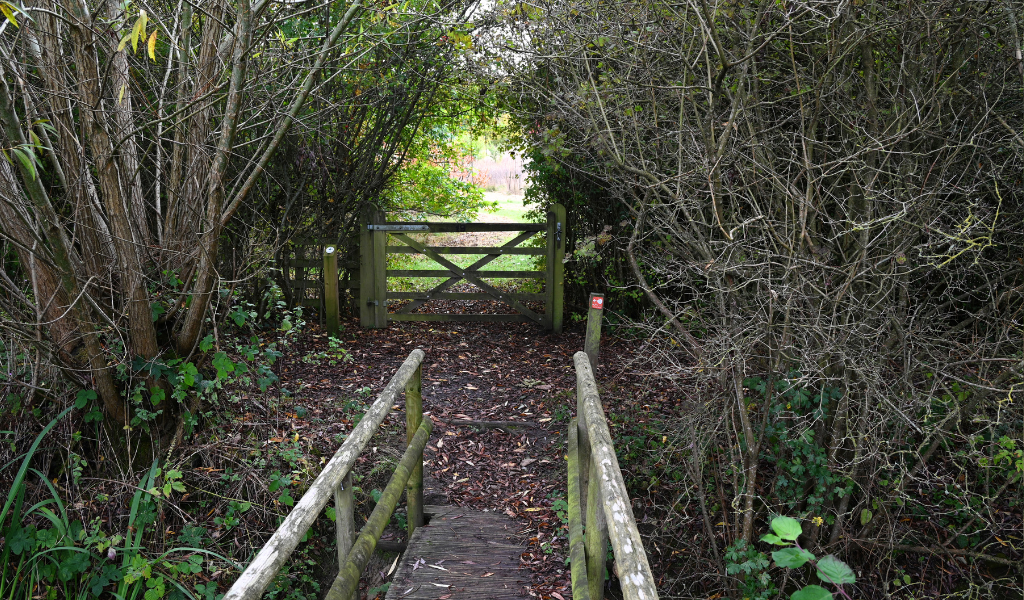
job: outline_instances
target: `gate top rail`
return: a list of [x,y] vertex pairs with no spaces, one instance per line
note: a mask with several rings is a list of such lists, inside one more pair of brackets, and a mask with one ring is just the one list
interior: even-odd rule
[[506,232],[525,231],[538,232],[547,230],[547,224],[543,223],[462,223],[428,222],[411,223],[403,222],[386,222],[384,223],[371,223],[367,225],[367,231],[402,232],[458,233],[465,232]]
[[[630,501],[617,459],[588,355],[581,351],[573,356],[577,378],[578,409],[577,416],[579,423],[577,435],[570,435],[570,445],[579,447],[578,459],[574,451],[570,458],[570,488],[576,488],[578,505],[586,498],[587,533],[585,562],[572,560],[574,598],[581,591],[580,597],[600,598],[604,574],[604,555],[608,542],[596,539],[605,537],[605,528],[610,539],[620,580],[620,586],[625,600],[658,600],[656,581],[652,574],[632,510]],[[581,530],[579,506],[570,506],[571,536],[574,530]],[[576,477],[587,482],[582,490],[571,480]],[[603,519],[595,519],[598,507],[590,506],[596,502],[603,511]],[[571,541],[579,554],[583,550]],[[573,473],[578,461],[578,474]]]
[[257,555],[226,594],[222,600],[254,600],[260,597],[298,545],[307,531],[322,511],[369,442],[372,436],[390,412],[398,396],[419,371],[424,355],[422,349],[415,349],[408,356],[396,373],[312,484]]

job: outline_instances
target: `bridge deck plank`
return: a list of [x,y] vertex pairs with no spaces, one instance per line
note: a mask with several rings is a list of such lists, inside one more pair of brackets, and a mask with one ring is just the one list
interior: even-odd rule
[[520,570],[520,556],[525,548],[515,541],[515,523],[504,515],[460,507],[428,505],[424,507],[424,513],[431,516],[429,523],[415,531],[386,596],[386,600],[448,599],[453,600],[486,598],[495,599],[522,598],[529,581],[528,573]]

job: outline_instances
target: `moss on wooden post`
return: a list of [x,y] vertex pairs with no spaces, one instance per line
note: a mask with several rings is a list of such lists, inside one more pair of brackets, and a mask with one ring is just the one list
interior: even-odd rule
[[373,553],[374,549],[398,502],[415,465],[422,460],[422,453],[432,428],[432,421],[428,419],[422,422],[380,498],[349,553],[348,559],[326,595],[324,600],[349,600],[357,590],[360,576]]
[[337,255],[337,249],[333,246],[326,246],[323,255],[323,275],[324,297],[325,325],[326,331],[331,335],[337,335],[339,331],[339,285]]
[[578,441],[577,420],[573,419],[570,425],[568,434],[569,440],[568,465],[568,508],[569,530],[569,549],[571,569],[571,581],[572,597],[576,600],[590,600],[582,519],[580,504],[580,488],[578,454]]
[[[423,463],[421,452],[420,459],[414,468],[406,486],[408,540],[411,540],[415,529],[423,525]],[[405,392],[406,406],[407,442],[411,444],[418,430],[422,420],[422,399],[421,386],[422,364],[420,366],[406,384]]]

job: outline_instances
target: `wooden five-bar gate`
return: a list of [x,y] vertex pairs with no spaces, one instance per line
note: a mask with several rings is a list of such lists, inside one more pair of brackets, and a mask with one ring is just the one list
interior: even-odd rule
[[[386,222],[382,211],[369,210],[360,228],[358,265],[342,256],[336,246],[322,245],[323,266],[321,281],[313,281],[306,276],[321,265],[308,256],[313,245],[295,245],[277,258],[290,303],[319,306],[324,310],[328,329],[335,330],[342,289],[347,289],[355,301],[363,327],[381,328],[394,321],[501,321],[534,322],[557,333],[562,331],[565,239],[565,208],[556,203],[548,210],[546,223],[408,223]],[[507,232],[519,233],[500,246],[433,246],[417,239],[425,234]],[[499,300],[515,312],[499,314],[416,312],[427,302],[440,299],[461,300]],[[530,255],[546,257],[544,270],[488,270],[483,268],[498,258],[507,255]],[[438,269],[387,269],[389,254],[421,254],[436,262]],[[397,291],[388,289],[388,278],[443,278],[439,284],[426,291]],[[489,279],[543,279],[543,292],[517,292],[502,290]],[[445,257],[452,255],[477,255],[482,257],[463,268]],[[542,232],[545,236],[545,247],[529,247],[522,245]],[[448,291],[462,280],[471,284],[480,291]],[[388,301],[410,301],[393,313],[388,311]],[[543,313],[526,306],[526,302],[543,302]],[[323,295],[315,299],[307,292],[320,290]],[[338,280],[343,271],[347,276]]]

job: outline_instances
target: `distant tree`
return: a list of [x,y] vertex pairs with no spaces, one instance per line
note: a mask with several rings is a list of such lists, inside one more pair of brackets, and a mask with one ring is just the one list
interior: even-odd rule
[[[403,70],[403,58],[418,52],[419,66],[437,64],[431,44],[464,19],[464,6],[429,1],[367,6],[362,2],[273,3],[266,0],[120,3],[109,0],[63,0],[55,2],[29,1],[22,9],[4,1],[5,17],[0,30],[0,141],[6,160],[0,160],[0,236],[5,263],[0,282],[0,329],[37,347],[68,375],[95,388],[112,423],[125,425],[132,410],[115,377],[114,366],[192,355],[203,336],[211,302],[221,284],[219,258],[227,227],[241,215],[243,226],[266,225],[260,210],[272,193],[276,153],[302,136],[326,114],[338,119],[336,131],[358,126],[400,139],[417,120],[375,111],[374,122],[359,121],[361,99],[407,93],[428,98],[432,87],[420,84],[429,73]],[[400,146],[379,145],[380,136],[348,136],[373,150],[363,168],[387,163]],[[292,162],[278,171],[287,177],[304,165],[295,149]],[[391,72],[372,72],[373,56],[385,56]],[[357,175],[334,164],[338,172]],[[388,180],[386,168],[378,189]],[[177,414],[170,405],[164,417]]]

